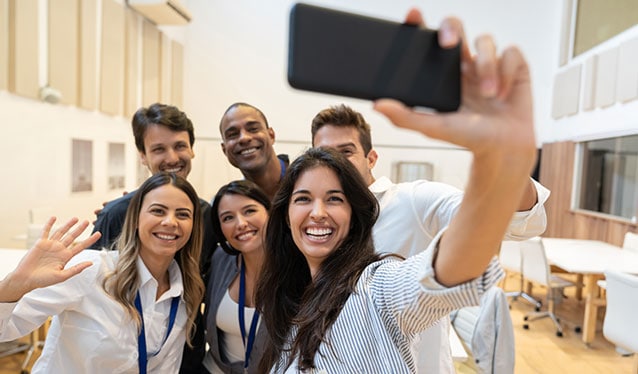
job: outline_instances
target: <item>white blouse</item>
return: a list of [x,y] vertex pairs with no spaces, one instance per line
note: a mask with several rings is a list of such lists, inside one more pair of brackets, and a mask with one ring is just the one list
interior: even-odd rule
[[[93,265],[69,280],[49,287],[33,290],[24,296],[16,303],[0,303],[0,341],[12,340],[26,335],[44,323],[49,316],[53,316],[42,354],[34,365],[32,373],[138,373],[138,332],[136,324],[126,315],[122,306],[104,292],[101,285],[105,275],[114,270],[119,254],[115,251],[100,251],[88,250],[80,253],[69,262],[69,266],[84,261],[92,261]],[[186,307],[182,297],[183,287],[181,271],[174,260],[169,267],[170,289],[156,301],[157,283],[138,256],[137,266],[141,282],[140,293],[146,331],[149,372],[176,373],[179,369],[186,337],[184,331],[187,319]],[[160,347],[167,331],[171,300],[175,296],[181,297],[173,330],[159,353],[153,356]]]

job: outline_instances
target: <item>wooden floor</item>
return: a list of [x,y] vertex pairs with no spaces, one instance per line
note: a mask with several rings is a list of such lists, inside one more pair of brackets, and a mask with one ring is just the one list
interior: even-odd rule
[[[604,307],[599,310],[596,337],[590,347],[586,347],[581,338],[581,334],[574,332],[574,327],[581,325],[583,320],[584,301],[578,302],[568,289],[566,298],[556,308],[556,312],[561,321],[564,336],[560,338],[555,335],[556,331],[552,322],[548,317],[530,322],[528,331],[522,327],[526,323],[523,319],[524,315],[533,311],[533,306],[520,298],[515,301],[510,300],[512,321],[514,327],[516,351],[515,364],[515,374],[532,374],[557,373],[561,374],[576,373],[590,373],[613,374],[632,373],[634,356],[625,357],[616,352],[615,347],[602,336],[602,326],[604,315]],[[546,306],[544,289],[536,286],[533,290],[533,296],[543,301],[543,311]],[[457,365],[458,373],[475,373],[465,365]],[[516,281],[512,279],[506,283],[506,290],[515,286]]]
[[[561,338],[556,337],[552,322],[548,319],[543,319],[531,322],[529,331],[523,329],[523,316],[527,313],[533,311],[533,307],[521,299],[511,302],[511,313],[514,326],[516,345],[516,365],[515,374],[553,373],[565,374],[572,373],[599,373],[603,374],[614,373],[631,373],[633,361],[633,357],[624,357],[617,353],[612,345],[604,339],[601,332],[604,307],[599,314],[598,328],[595,341],[587,348],[581,340],[581,335],[574,332],[574,327],[581,324],[584,306],[579,302],[568,292],[568,297],[557,308],[557,313],[562,320],[565,335]],[[10,374],[20,373],[20,368],[25,355],[21,353],[0,359],[0,374]],[[475,373],[468,366],[458,364],[457,369],[458,373]],[[540,298],[544,297],[543,289],[536,287],[534,291],[534,296]],[[517,283],[513,280],[507,282],[507,288]]]

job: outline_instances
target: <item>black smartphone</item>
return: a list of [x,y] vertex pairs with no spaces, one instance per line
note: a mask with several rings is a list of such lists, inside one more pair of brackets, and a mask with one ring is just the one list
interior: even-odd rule
[[288,82],[294,88],[318,92],[365,99],[394,98],[409,106],[427,107],[441,112],[453,111],[459,108],[461,94],[460,71],[460,46],[445,50],[438,45],[437,31],[366,16],[297,2],[291,9],[289,31]]

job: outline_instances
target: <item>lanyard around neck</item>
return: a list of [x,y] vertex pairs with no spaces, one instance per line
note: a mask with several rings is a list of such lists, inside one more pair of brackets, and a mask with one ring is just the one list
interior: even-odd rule
[[280,181],[284,178],[286,170],[286,166],[285,162],[281,159],[279,157],[279,160],[281,168]]
[[[139,374],[146,374],[147,370],[147,353],[144,321],[140,295],[138,290],[135,300],[135,306],[140,316],[141,322],[141,330],[138,339],[138,356]],[[155,356],[160,352],[169,335],[174,325],[179,304],[179,296],[177,296],[172,298],[167,332],[158,351],[151,356]]]
[[241,260],[240,271],[240,282],[238,306],[239,325],[242,339],[245,349],[244,369],[247,370],[249,363],[250,354],[252,350],[256,333],[257,326],[259,318],[259,312],[255,309],[253,316],[248,337],[246,342],[245,320],[244,316],[245,296],[246,289],[245,282],[245,264],[242,256]]

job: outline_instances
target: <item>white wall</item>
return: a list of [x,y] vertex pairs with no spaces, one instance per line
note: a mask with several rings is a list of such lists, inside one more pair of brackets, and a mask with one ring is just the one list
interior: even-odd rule
[[[634,134],[638,134],[638,82],[636,75],[635,47],[638,42],[638,24],[631,28],[583,53],[570,59],[566,64],[558,69],[558,73],[581,66],[583,71],[580,78],[580,89],[574,89],[572,94],[577,95],[577,108],[574,114],[551,120],[542,130],[542,136],[545,142],[549,142],[569,140],[582,141]],[[633,64],[633,70],[626,76],[619,72],[621,61],[612,61],[611,67],[607,70],[595,70],[589,78],[595,82],[597,74],[604,74],[605,84],[613,87],[609,98],[613,103],[607,106],[597,105],[595,97],[590,99],[592,109],[588,108],[587,82],[588,78],[587,64],[602,54],[617,52],[624,45],[631,42],[633,51],[629,64]],[[622,100],[617,91],[613,93],[619,84],[633,88],[634,97],[627,101]],[[596,92],[596,83],[593,83],[592,97]]]
[[[450,150],[450,146],[395,128],[383,117],[372,111],[371,102],[293,90],[286,82],[288,12],[294,2],[289,0],[257,1],[188,0],[184,2],[193,14],[193,21],[185,30],[185,108],[196,124],[198,137],[202,136],[217,144],[206,161],[207,168],[200,171],[207,191],[214,190],[227,180],[229,175],[241,175],[224,161],[219,146],[218,122],[223,112],[232,102],[243,101],[256,105],[263,110],[276,132],[278,141],[275,145],[279,152],[287,152],[293,155],[305,146],[291,146],[285,142],[308,143],[310,139],[309,124],[315,113],[328,106],[345,102],[364,114],[373,127],[373,142],[380,150],[380,160],[375,171],[375,175],[390,175],[392,162],[403,160],[421,160],[435,163],[435,179],[462,187],[465,183],[470,158],[467,152]],[[476,1],[460,0],[445,1],[369,0],[348,1],[324,0],[311,3],[401,21],[410,7],[417,6],[422,10],[429,27],[436,27],[446,15],[455,15],[464,19],[468,38],[473,39],[483,32],[493,33],[500,47],[517,43],[530,61],[534,81],[535,115],[539,124],[548,123],[553,76],[557,66],[562,3],[551,0],[528,2],[515,2],[503,0]]]
[[[276,132],[276,150],[294,157],[310,144],[309,122],[317,111],[343,101],[363,113],[373,127],[373,139],[381,156],[375,175],[391,175],[391,163],[397,161],[427,161],[435,164],[434,179],[462,187],[465,183],[470,158],[467,152],[394,128],[382,117],[372,111],[370,102],[296,91],[285,82],[288,10],[293,2],[288,0],[259,1],[255,0],[181,0],[193,14],[193,22],[187,26],[163,28],[170,36],[184,42],[184,109],[194,121],[196,129],[195,159],[190,179],[204,199],[209,199],[221,184],[241,175],[228,165],[220,150],[218,128],[219,119],[227,106],[236,101],[245,101],[262,108]],[[5,134],[0,152],[6,170],[0,189],[0,247],[22,246],[24,241],[13,239],[24,233],[29,209],[46,208],[64,218],[74,215],[92,220],[92,212],[104,201],[118,196],[122,191],[105,191],[107,142],[126,142],[127,190],[135,189],[136,156],[128,118],[115,118],[75,108],[45,104],[0,92],[1,126]],[[430,1],[386,0],[354,0],[350,1],[324,0],[315,3],[400,21],[412,5],[421,8],[429,25],[435,28],[445,15],[457,15],[464,20],[468,36],[472,39],[480,32],[492,32],[500,46],[517,43],[529,60],[532,71],[536,119],[540,129],[550,125],[550,102],[553,78],[557,68],[562,3],[554,0],[516,2],[505,0],[466,0]],[[71,138],[94,140],[94,193],[70,194]]]

